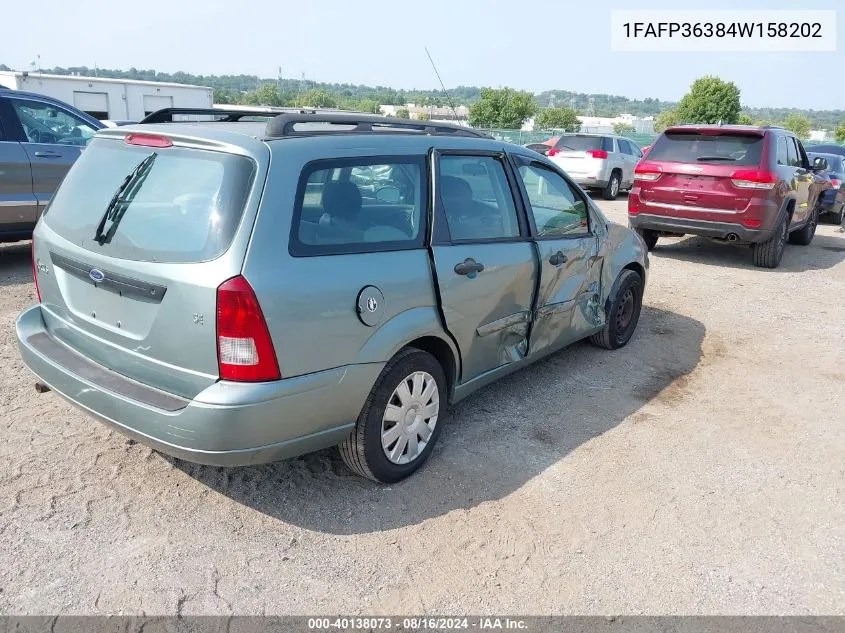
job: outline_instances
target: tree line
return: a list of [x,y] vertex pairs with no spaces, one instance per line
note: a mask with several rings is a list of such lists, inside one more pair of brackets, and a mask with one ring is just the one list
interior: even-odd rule
[[[470,123],[476,127],[518,129],[527,120],[535,116],[535,128],[574,131],[580,129],[577,116],[589,107],[599,116],[612,117],[626,112],[639,117],[655,116],[655,132],[679,122],[696,123],[716,123],[779,124],[794,131],[805,139],[812,128],[835,129],[837,141],[845,142],[845,110],[807,110],[784,108],[750,108],[741,106],[739,88],[731,82],[725,82],[716,77],[702,77],[692,84],[690,92],[677,103],[650,98],[639,100],[614,95],[579,93],[555,90],[533,94],[508,88],[496,89],[462,86],[448,90],[408,90],[348,83],[329,83],[290,78],[262,79],[255,75],[196,75],[180,71],[171,73],[132,68],[126,70],[75,67],[43,69],[47,74],[95,76],[109,78],[155,81],[208,86],[214,89],[214,102],[251,105],[336,108],[377,113],[381,105],[403,105],[413,103],[422,106],[442,107],[452,103],[470,106]],[[407,109],[401,107],[396,116],[408,117]],[[630,133],[630,128],[619,126],[618,133]],[[0,63],[0,70],[12,70]]]

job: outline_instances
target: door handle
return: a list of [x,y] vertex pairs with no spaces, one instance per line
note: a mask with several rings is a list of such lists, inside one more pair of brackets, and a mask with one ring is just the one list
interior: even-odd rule
[[62,155],[51,151],[37,151],[33,154],[37,157],[44,158],[60,158]]
[[554,266],[559,266],[567,262],[569,258],[561,251],[559,251],[551,255],[548,262]]
[[458,263],[454,268],[455,273],[459,275],[466,275],[472,277],[476,274],[484,270],[484,265],[471,258],[466,258],[463,263]]

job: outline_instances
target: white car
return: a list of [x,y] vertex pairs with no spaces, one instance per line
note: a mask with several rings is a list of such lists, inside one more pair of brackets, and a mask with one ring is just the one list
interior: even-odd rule
[[547,153],[548,158],[558,165],[575,181],[584,189],[600,189],[604,198],[608,200],[614,200],[622,189],[628,190],[633,186],[634,170],[643,154],[638,145],[629,139],[614,135],[577,133],[561,135],[555,144]]

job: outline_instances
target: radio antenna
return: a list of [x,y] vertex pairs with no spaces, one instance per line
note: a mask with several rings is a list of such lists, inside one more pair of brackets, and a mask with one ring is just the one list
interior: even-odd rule
[[447,91],[440,75],[427,48],[428,47],[424,47],[429,60],[436,75],[441,85],[442,90],[453,112],[454,117],[456,122],[458,121],[458,115],[454,104],[451,97]]

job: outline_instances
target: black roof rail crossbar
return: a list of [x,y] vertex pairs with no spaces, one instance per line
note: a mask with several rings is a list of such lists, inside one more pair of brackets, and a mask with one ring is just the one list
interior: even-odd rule
[[[414,131],[426,134],[465,136],[481,138],[492,138],[487,135],[471,128],[450,124],[425,121],[402,119],[368,114],[327,112],[299,112],[297,113],[281,113],[266,124],[265,134],[267,138],[281,138],[293,136],[306,136],[323,134],[370,133],[377,129],[388,131]],[[297,130],[296,125],[301,123],[315,123],[326,124],[326,129]],[[331,129],[331,125],[354,126],[354,129]]]
[[[161,109],[153,112],[139,122],[143,124],[173,122],[174,115],[211,115],[218,117],[215,121],[222,122],[236,122],[243,117],[264,117],[271,119],[279,115],[282,110],[269,110],[257,108],[253,109],[198,108],[176,108],[174,107]],[[299,110],[303,113],[310,112],[307,110]]]

